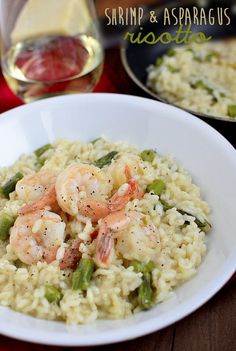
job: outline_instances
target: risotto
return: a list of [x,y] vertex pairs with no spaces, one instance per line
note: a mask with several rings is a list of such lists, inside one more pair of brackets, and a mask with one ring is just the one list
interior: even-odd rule
[[201,197],[199,188],[193,183],[190,175],[176,164],[172,156],[161,156],[154,150],[140,150],[124,142],[111,143],[103,137],[87,144],[77,141],[58,140],[53,144],[47,144],[30,155],[23,155],[11,167],[3,168],[0,172],[1,193],[0,200],[0,304],[29,315],[50,320],[63,320],[70,324],[90,323],[98,319],[121,319],[141,310],[146,310],[170,297],[175,287],[194,276],[206,251],[205,235],[211,227],[208,221],[209,207]]
[[169,50],[164,56],[157,59],[156,64],[148,67],[148,71],[147,86],[154,92],[167,101],[176,105],[196,112],[219,117],[231,119],[236,118],[236,39],[230,40],[218,41],[201,44],[194,44],[187,47],[177,47]]

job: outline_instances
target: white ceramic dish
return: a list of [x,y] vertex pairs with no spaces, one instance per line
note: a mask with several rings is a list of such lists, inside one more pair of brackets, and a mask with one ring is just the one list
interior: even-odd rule
[[227,281],[235,271],[236,265],[235,205],[236,193],[235,181],[236,177],[236,151],[220,134],[203,122],[182,110],[154,101],[136,97],[107,94],[90,94],[86,95],[75,95],[43,100],[15,109],[1,115],[0,120],[0,165],[4,166],[12,164],[20,154],[31,152],[38,147],[57,138],[81,139],[87,141],[103,134],[114,140],[122,139],[136,144],[141,148],[156,148],[160,154],[173,153],[176,157],[177,161],[193,175],[194,180],[201,188],[205,198],[213,209],[211,220],[214,228],[208,237],[208,252],[196,276],[192,279],[178,288],[174,296],[170,300],[158,305],[149,311],[140,313],[126,320],[116,321],[100,321],[91,325],[68,327],[64,323],[40,320],[0,307],[0,332],[5,335],[28,341],[45,344],[74,346],[95,345],[117,342],[141,336],[163,328],[191,313],[213,296]]

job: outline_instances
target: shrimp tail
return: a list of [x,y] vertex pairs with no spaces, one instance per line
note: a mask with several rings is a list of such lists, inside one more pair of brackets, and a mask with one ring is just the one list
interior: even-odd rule
[[111,198],[108,202],[108,205],[111,212],[115,211],[119,211],[123,209],[129,201],[135,198],[141,199],[143,197],[144,193],[144,192],[140,190],[138,184],[136,180],[132,178],[131,171],[127,164],[125,167],[125,172],[124,170],[127,179],[127,183],[123,184],[118,190]]
[[23,215],[47,208],[57,211],[59,208],[57,201],[55,187],[55,185],[51,185],[48,189],[44,194],[44,195],[37,200],[33,202],[22,207],[19,211],[19,215]]
[[131,173],[130,169],[128,165],[126,165],[125,168],[125,173],[127,180],[127,181],[130,186],[132,199],[133,198],[141,199],[144,195],[144,193],[141,189],[140,191],[137,181],[134,180]]
[[110,212],[113,212],[122,210],[130,200],[132,198],[133,194],[133,184],[130,184],[131,181],[128,182],[130,183],[127,183],[123,184],[120,188],[108,201],[108,205]]
[[100,229],[97,240],[96,251],[96,261],[99,267],[108,267],[110,262],[112,258],[112,250],[114,246],[114,239],[112,233],[112,231],[105,225],[100,228]]
[[79,204],[79,210],[82,215],[90,218],[93,223],[97,223],[100,218],[103,218],[107,216],[110,212],[109,206],[108,206],[106,202],[101,202],[94,200],[87,199],[82,201],[81,206]]
[[132,175],[130,169],[128,165],[125,165],[125,170],[124,170],[127,181],[131,180],[132,179]]
[[108,215],[106,218],[104,218],[100,228],[98,234],[96,241],[96,246],[95,250],[96,262],[99,267],[107,268],[110,264],[112,260],[113,255],[114,241],[114,233],[119,231],[126,227],[130,222],[130,218],[126,215],[124,211],[118,211]]

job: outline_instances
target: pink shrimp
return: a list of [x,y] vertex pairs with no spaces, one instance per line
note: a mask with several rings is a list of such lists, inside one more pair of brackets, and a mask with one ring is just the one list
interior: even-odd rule
[[114,245],[114,233],[119,231],[125,228],[130,222],[130,217],[126,215],[124,211],[119,211],[110,214],[104,218],[100,227],[96,241],[96,247],[95,252],[96,250],[95,258],[96,262],[99,267],[107,267],[110,265],[112,258],[112,252]]
[[106,174],[100,169],[92,165],[81,164],[77,163],[66,168],[58,177],[56,183],[56,191],[58,203],[62,210],[75,217],[79,213],[89,218],[94,222],[109,215],[109,213],[121,210],[132,198],[139,197],[143,195],[138,189],[138,184],[131,176],[128,166],[125,167],[125,172],[127,179],[127,183],[123,184],[113,196],[108,200],[106,200],[112,189],[111,180],[108,179]]
[[24,205],[19,211],[18,211],[20,215],[24,215],[30,213],[47,208],[56,212],[60,209],[57,203],[56,193],[55,189],[55,185],[51,185],[39,199],[32,202],[32,203]]
[[[16,220],[10,235],[10,243],[13,250],[17,257],[23,262],[27,264],[34,264],[40,261],[50,263],[56,260],[59,247],[65,242],[65,224],[59,215],[45,210],[38,210],[40,211],[31,212],[27,214],[19,216]],[[59,265],[61,269],[75,268],[80,259],[82,254],[79,250],[80,245],[82,241],[79,239],[74,239],[70,246],[66,247],[62,258]]]
[[16,187],[16,191],[18,198],[26,202],[26,205],[21,208],[19,212],[20,215],[27,214],[36,211],[41,210],[47,207],[53,210],[59,209],[58,208],[56,195],[55,188],[55,184],[57,175],[54,171],[48,170],[42,170],[37,173],[25,177],[17,183]]
[[17,257],[23,262],[27,264],[33,264],[39,261],[45,261],[49,263],[55,260],[58,249],[65,239],[65,224],[59,215],[45,210],[41,210],[19,216],[16,220],[10,234],[10,244]]
[[113,256],[115,240],[116,238],[116,253],[125,259],[132,260],[137,260],[144,261],[148,258],[154,260],[160,249],[160,240],[159,231],[149,217],[139,212],[131,211],[127,213],[123,211],[119,211],[110,214],[105,218],[102,221],[96,240],[96,245],[95,252],[96,262],[98,266],[107,268],[111,263]]

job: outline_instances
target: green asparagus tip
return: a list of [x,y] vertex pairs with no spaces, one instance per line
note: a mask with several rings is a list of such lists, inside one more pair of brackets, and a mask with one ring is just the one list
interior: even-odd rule
[[2,195],[6,197],[7,198],[9,198],[9,194],[13,192],[15,189],[17,182],[23,178],[24,177],[22,173],[18,172],[2,186],[0,191]]
[[80,261],[78,266],[75,272],[73,272],[72,277],[72,289],[75,290],[81,290],[86,291],[89,287],[93,272],[95,267],[94,263],[92,259],[88,259],[82,258]]
[[202,222],[197,218],[195,218],[195,222],[197,225],[203,232],[208,233],[211,229],[212,227],[210,223],[206,220]]
[[160,201],[162,205],[164,211],[165,211],[169,210],[173,208],[174,207],[170,205],[165,201],[161,199],[160,200]]
[[163,57],[159,57],[156,59],[155,66],[157,67],[161,66],[163,63],[164,62],[164,58]]
[[157,154],[156,154],[155,150],[145,150],[141,152],[140,156],[142,160],[148,162],[152,163],[154,160]]
[[63,296],[63,295],[58,287],[51,285],[49,285],[45,287],[45,296],[49,303],[54,303],[58,304],[62,298]]
[[198,219],[197,217],[192,214],[185,211],[181,209],[177,209],[178,212],[183,215],[187,215],[190,216],[195,217],[195,220],[194,221],[199,228],[206,233],[210,231],[212,227],[210,223],[206,220],[203,221],[203,222]]
[[172,73],[179,73],[180,71],[181,70],[169,64],[167,66],[168,70]]
[[94,145],[94,144],[103,138],[100,137],[98,138],[97,138],[91,141],[90,143]]
[[139,273],[139,272],[143,272],[145,267],[145,264],[137,260],[132,260],[134,261],[131,261],[130,265],[133,266],[134,270],[134,272]]
[[175,56],[176,52],[177,51],[173,48],[171,48],[167,51],[166,55],[170,57],[171,57]]
[[219,57],[218,53],[217,53],[213,51],[211,52],[210,53],[206,55],[205,60],[207,62],[211,62],[213,58],[218,58]]
[[141,262],[137,260],[134,260],[130,262],[130,265],[133,266],[135,272],[138,273],[140,272],[143,273],[147,272],[150,273],[154,270],[155,266],[155,265],[153,261],[149,261],[148,263]]
[[154,270],[155,266],[154,262],[153,261],[149,261],[145,266],[145,271],[150,273]]
[[151,308],[153,304],[152,301],[152,295],[153,293],[151,285],[151,274],[147,272],[146,271],[143,275],[143,281],[141,285],[139,286],[138,291],[138,300],[139,304],[142,309],[147,310]]
[[118,153],[117,151],[113,151],[111,152],[106,155],[95,161],[95,163],[94,163],[96,167],[102,168],[107,165],[110,165],[112,161]]
[[233,118],[235,118],[236,116],[236,105],[229,105],[228,108],[228,115]]
[[48,150],[53,148],[51,144],[47,144],[43,146],[34,151],[34,153],[38,158],[43,155],[47,150],[48,152]]
[[135,272],[137,273],[141,273],[143,274],[142,279],[142,283],[138,288],[138,301],[139,305],[142,309],[146,310],[152,307],[153,303],[152,302],[152,297],[153,293],[152,286],[151,280],[152,282],[152,278],[151,274],[155,267],[155,265],[153,261],[149,261],[148,263],[144,263],[137,260],[130,261],[130,265],[133,266]]
[[5,213],[3,213],[0,218],[0,240],[5,241],[8,239],[10,233],[10,229],[14,224],[15,219],[7,214]]
[[191,84],[191,87],[195,89],[201,89],[206,90],[210,95],[213,91],[213,89],[208,86],[201,80],[197,81],[196,82]]
[[164,182],[160,179],[156,179],[156,180],[152,182],[154,183],[149,184],[147,188],[148,193],[149,192],[152,192],[157,195],[160,196],[166,188],[166,186]]

